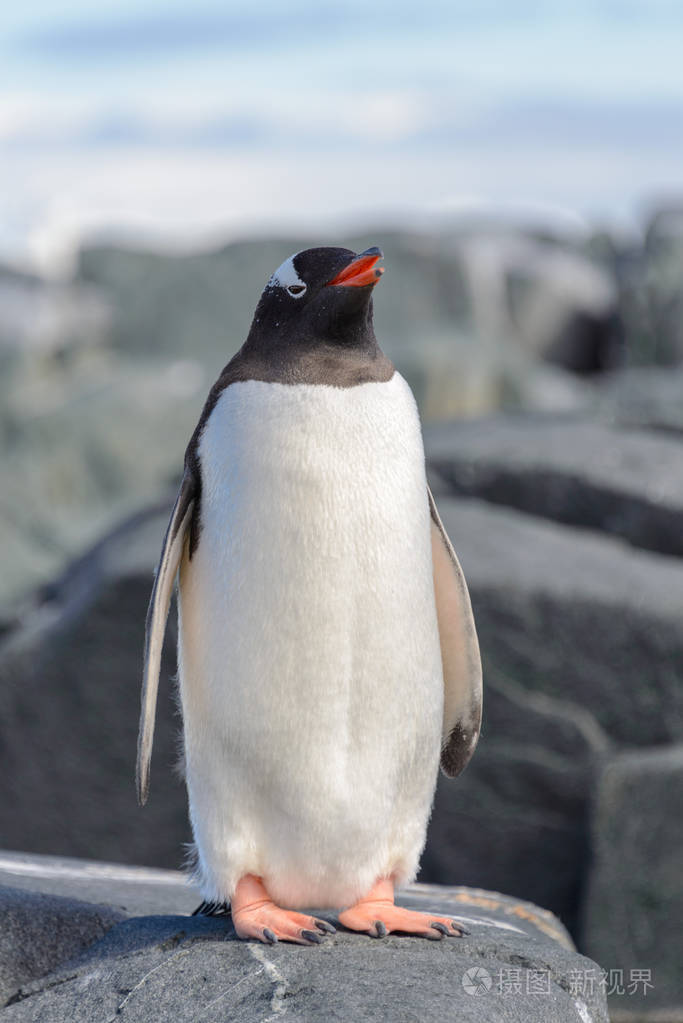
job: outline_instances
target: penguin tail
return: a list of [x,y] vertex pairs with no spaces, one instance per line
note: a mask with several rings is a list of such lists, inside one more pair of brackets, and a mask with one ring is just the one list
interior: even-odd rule
[[229,902],[223,902],[204,901],[192,912],[191,916],[217,916],[226,917],[231,916],[231,910]]

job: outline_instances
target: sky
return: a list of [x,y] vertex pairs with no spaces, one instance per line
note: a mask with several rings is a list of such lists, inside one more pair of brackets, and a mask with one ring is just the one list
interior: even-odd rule
[[202,245],[250,234],[325,231],[387,223],[437,225],[454,216],[481,209],[515,217],[552,218],[575,230],[600,221],[634,225],[646,204],[683,194],[683,5],[677,0],[577,0],[570,2],[423,0],[357,0],[236,3],[101,2],[31,0],[4,10],[0,26],[0,259],[59,269],[81,239],[111,235],[167,245]]

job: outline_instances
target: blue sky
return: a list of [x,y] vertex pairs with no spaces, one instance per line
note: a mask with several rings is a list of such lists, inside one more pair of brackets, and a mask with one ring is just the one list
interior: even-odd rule
[[56,265],[81,237],[104,232],[136,234],[166,243],[197,244],[252,232],[330,229],[366,221],[432,222],[470,208],[531,210],[577,223],[597,218],[629,222],[643,201],[683,189],[683,4],[666,0],[562,3],[515,0],[493,2],[353,0],[324,5],[310,2],[239,4],[100,3],[30,1],[3,12],[0,35],[0,256]]

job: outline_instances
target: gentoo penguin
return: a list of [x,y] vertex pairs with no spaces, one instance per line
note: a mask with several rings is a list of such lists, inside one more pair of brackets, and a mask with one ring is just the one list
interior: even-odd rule
[[371,295],[382,273],[380,249],[312,248],[290,257],[273,273],[259,301],[246,342],[222,372],[211,391],[186,452],[184,475],[167,530],[149,608],[137,772],[138,799],[147,799],[161,647],[175,576],[179,575],[179,680],[184,730],[185,770],[196,855],[195,876],[207,908],[229,904],[239,938],[312,944],[333,927],[297,909],[313,906],[337,909],[342,926],[378,937],[395,930],[435,938],[464,933],[452,919],[394,906],[394,888],[415,878],[439,770],[453,777],[465,767],[478,740],[481,712],[481,669],[477,639],[465,580],[428,488],[419,418],[412,392],[378,345],[373,328]]

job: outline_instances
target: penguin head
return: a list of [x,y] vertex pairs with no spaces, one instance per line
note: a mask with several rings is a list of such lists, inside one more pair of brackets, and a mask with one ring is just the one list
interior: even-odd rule
[[383,257],[380,248],[372,247],[359,254],[345,248],[319,247],[304,250],[289,257],[272,275],[259,301],[250,333],[250,340],[258,340],[276,348],[290,341],[298,345],[324,343],[347,346],[375,342],[372,326],[372,290],[385,270],[375,264]]

